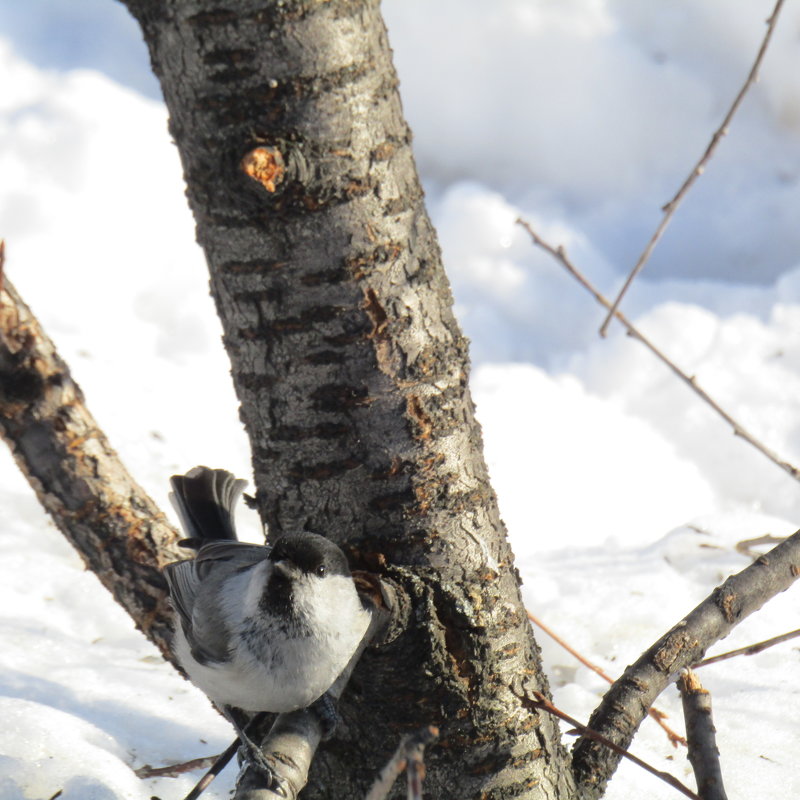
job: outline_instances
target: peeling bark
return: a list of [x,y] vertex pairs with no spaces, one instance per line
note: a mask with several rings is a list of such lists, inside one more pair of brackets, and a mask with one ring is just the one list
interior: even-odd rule
[[483,460],[481,436],[467,385],[467,344],[456,323],[435,235],[424,208],[377,0],[254,2],[243,0],[125,0],[142,27],[170,113],[170,129],[180,152],[200,244],[204,247],[244,423],[251,439],[259,509],[273,536],[302,529],[324,533],[345,548],[355,566],[381,573],[403,587],[411,599],[410,630],[390,645],[365,654],[342,701],[345,723],[339,736],[319,749],[304,797],[362,796],[404,732],[434,723],[442,734],[427,755],[426,794],[461,798],[572,797],[570,775],[555,723],[532,707],[533,691],[548,691],[519,592],[518,578]]

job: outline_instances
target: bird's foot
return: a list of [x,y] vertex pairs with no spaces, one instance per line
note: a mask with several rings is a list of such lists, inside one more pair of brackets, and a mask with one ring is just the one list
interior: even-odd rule
[[243,742],[239,750],[240,758],[263,777],[265,781],[264,788],[284,798],[289,797],[288,782],[277,773],[274,760],[263,753],[250,739],[247,742]]
[[337,726],[341,722],[341,717],[338,711],[338,703],[330,694],[326,692],[309,707],[314,712],[320,721],[322,729],[322,739],[326,740],[331,738]]

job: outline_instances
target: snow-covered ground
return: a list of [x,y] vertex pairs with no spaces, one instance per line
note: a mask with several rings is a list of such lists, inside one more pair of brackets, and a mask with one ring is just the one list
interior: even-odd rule
[[[730,574],[749,563],[734,547],[742,539],[791,533],[800,520],[800,485],[740,440],[682,384],[620,330],[598,339],[602,310],[513,223],[520,213],[569,254],[604,292],[612,295],[660,219],[660,211],[699,157],[750,67],[772,0],[436,0],[385,0],[384,6],[418,158],[463,325],[472,342],[474,392],[485,434],[487,455],[532,611],[614,675]],[[35,0],[0,5],[0,231],[8,243],[7,273],[42,320],[86,392],[88,403],[133,473],[164,507],[168,475],[202,462],[249,475],[249,462],[199,251],[182,194],[180,170],[136,28],[111,0]],[[180,798],[197,776],[139,782],[132,769],[219,752],[232,735],[201,695],[166,667],[47,520],[8,454],[0,452],[0,800],[47,800],[61,789],[63,800]],[[714,159],[626,300],[624,311],[747,427],[788,460],[800,463],[800,23],[799,5],[787,3],[761,75]],[[706,668],[700,676],[712,692],[723,768],[734,797],[800,797],[796,752],[800,698],[797,647],[789,642],[770,651]],[[584,720],[604,692],[602,681],[539,633],[558,705]],[[717,652],[798,628],[796,589],[778,598],[716,648]],[[648,720],[632,751],[692,784],[687,761]],[[674,789],[624,764],[606,795],[613,800],[676,797]],[[682,728],[676,691],[658,700],[676,729]],[[226,798],[232,781],[228,774],[206,796]]]

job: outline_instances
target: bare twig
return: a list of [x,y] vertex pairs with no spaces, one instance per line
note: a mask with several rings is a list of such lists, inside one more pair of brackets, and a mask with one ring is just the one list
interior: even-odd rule
[[[688,615],[650,647],[611,687],[589,721],[589,727],[606,736],[622,747],[628,746],[646,713],[658,695],[684,668],[700,661],[708,647],[725,636],[740,622],[777,594],[787,589],[800,575],[800,530],[736,575],[730,577]],[[573,766],[577,780],[583,790],[581,797],[598,798],[620,759],[588,738],[581,738],[573,752]]]
[[534,692],[537,702],[532,704],[558,717],[572,726],[583,736],[592,739],[621,756],[626,758],[667,783],[688,797],[694,800],[702,800],[698,796],[676,778],[670,774],[659,770],[635,756],[606,737],[582,724],[555,706],[542,693]]
[[421,786],[424,775],[424,763],[423,758],[424,748],[438,737],[439,731],[435,726],[428,726],[403,737],[397,749],[392,757],[383,768],[364,800],[383,800],[388,794],[397,778],[405,768],[408,772],[408,800],[422,800]]
[[[234,757],[239,747],[239,739],[237,738],[216,758],[210,768],[197,783],[189,793],[185,796],[184,800],[197,800],[206,789]],[[197,759],[197,761],[201,761],[205,759]]]
[[[800,481],[800,470],[790,463],[784,460],[757,439],[715,401],[697,382],[694,376],[690,376],[683,371],[646,337],[619,311],[615,311],[614,316],[626,328],[628,335],[640,342],[687,385],[732,427],[734,434],[749,443],[770,460],[794,478]],[[516,221],[527,231],[536,245],[550,254],[603,306],[610,309],[612,304],[589,281],[577,268],[568,256],[563,246],[554,247],[540,237],[525,220],[520,218]]]
[[777,537],[770,534],[766,534],[761,536],[741,541],[736,544],[735,548],[738,553],[752,559],[758,557],[759,553],[754,548],[761,545],[773,545],[783,541],[784,537]]
[[[185,797],[184,800],[197,800],[208,787],[224,769],[237,753],[241,742],[238,737],[218,756],[211,757],[212,761],[210,768]],[[269,715],[263,712],[254,716],[248,723],[245,730],[248,735],[253,734]],[[195,762],[206,762],[210,759],[196,759]]]
[[723,782],[715,736],[716,731],[713,724],[710,694],[705,690],[696,676],[690,669],[685,669],[677,683],[681,694],[688,740],[688,758],[693,768],[698,788],[698,792],[702,800],[727,800]]
[[[612,685],[614,680],[603,670],[584,657],[538,618],[527,610],[527,615],[530,620],[581,663],[597,674],[607,682]],[[680,745],[687,746],[686,739],[669,727],[663,720],[668,716],[663,712],[655,708],[650,708],[648,714],[666,733],[673,747]]]
[[147,764],[134,770],[134,774],[141,779],[145,779],[161,777],[173,778],[194,770],[213,766],[221,756],[219,755],[214,755],[197,758],[184,762],[162,767],[153,767]]
[[713,135],[705,151],[675,195],[663,208],[664,215],[659,225],[637,261],[616,298],[609,308],[608,313],[600,329],[600,334],[605,337],[609,325],[617,310],[620,303],[633,281],[645,265],[680,204],[695,182],[704,171],[708,163],[713,156],[720,142],[728,132],[730,124],[750,87],[757,81],[759,70],[775,28],[784,0],[778,0],[767,22],[767,29],[750,72],[719,127]]
[[800,636],[800,629],[798,629],[748,646],[707,658],[693,665],[693,669],[709,665],[714,663],[741,655],[754,655],[761,652],[766,649],[773,646]]

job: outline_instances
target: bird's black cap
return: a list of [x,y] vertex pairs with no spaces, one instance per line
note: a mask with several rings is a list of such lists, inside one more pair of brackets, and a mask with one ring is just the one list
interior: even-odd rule
[[345,556],[338,546],[323,536],[311,533],[301,533],[284,536],[277,540],[268,557],[272,561],[289,560],[306,574],[351,576],[350,570]]

